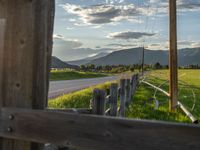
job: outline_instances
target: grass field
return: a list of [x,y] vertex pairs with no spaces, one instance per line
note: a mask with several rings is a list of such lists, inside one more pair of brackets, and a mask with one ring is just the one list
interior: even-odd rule
[[[131,118],[139,118],[148,119],[165,120],[172,121],[187,122],[191,122],[180,109],[177,112],[173,113],[169,112],[168,109],[169,105],[168,104],[168,97],[167,97],[162,93],[142,83],[141,83],[135,95],[133,103],[130,106],[127,112],[127,116]],[[196,117],[200,120],[200,70],[179,70],[179,101],[183,103],[186,108]],[[147,81],[165,90],[166,91],[168,91],[169,86],[168,82],[169,72],[166,70],[156,70],[158,71],[153,71],[147,74],[146,78],[145,76],[145,81]],[[154,98],[160,101],[160,106],[158,109],[154,109],[155,104],[150,101],[151,98]]]
[[109,89],[111,83],[110,82],[106,82],[108,83],[102,84],[95,86],[82,90],[72,93],[64,95],[54,99],[50,99],[48,105],[49,108],[89,108],[90,104],[90,101],[92,98],[93,89],[95,88],[104,89],[104,90]]
[[[162,93],[154,89],[147,85],[141,83],[138,88],[135,94],[133,102],[130,105],[126,112],[126,116],[130,118],[138,118],[143,119],[160,120],[180,122],[191,122],[180,109],[176,112],[169,112],[168,109],[169,108],[168,103],[168,98]],[[200,120],[200,70],[179,70],[179,101],[183,103],[192,114]],[[90,101],[92,97],[92,91],[94,87],[62,96],[53,100],[49,100],[49,107],[56,108],[85,108],[89,107]],[[168,82],[167,80],[169,76],[169,72],[166,70],[158,70],[156,71],[151,71],[146,75],[145,80],[155,85],[160,87],[168,92]],[[159,108],[157,109],[154,108],[155,106],[154,102],[151,101],[152,97],[158,100],[160,104]],[[110,82],[102,85],[97,86],[97,88],[105,89],[109,89]]]
[[108,74],[100,73],[86,72],[82,72],[66,69],[64,70],[52,70],[50,74],[50,81],[63,80],[69,80],[76,79],[89,78],[104,77],[109,76]]

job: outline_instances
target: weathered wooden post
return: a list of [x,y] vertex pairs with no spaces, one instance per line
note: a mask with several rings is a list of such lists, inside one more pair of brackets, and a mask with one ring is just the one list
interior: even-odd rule
[[116,83],[112,83],[110,89],[110,116],[117,116],[117,108],[118,94],[118,84]]
[[120,111],[119,116],[121,117],[125,117],[125,103],[126,99],[125,92],[125,86],[126,80],[125,79],[121,79],[120,82]]
[[[33,0],[29,1],[25,0],[1,0],[0,3],[0,109],[3,107],[13,107],[32,109],[43,109],[46,107],[48,91],[48,80],[50,64],[52,49],[52,40],[54,16],[54,9],[55,5],[54,0]],[[3,138],[0,143],[0,150],[37,150],[41,148],[41,145],[29,142],[7,139]],[[14,134],[15,130],[14,124],[9,130],[7,130],[10,134]]]
[[104,115],[105,113],[105,102],[106,92],[104,90],[94,89],[93,94],[92,110],[92,113],[95,114],[100,115]]
[[133,95],[134,83],[135,76],[133,76],[135,75],[131,76],[131,83],[130,81],[131,87],[131,95]]
[[176,0],[169,0],[169,6],[170,30],[170,52],[169,56],[170,76],[170,86],[169,91],[170,95],[169,108],[171,110],[175,110],[178,104],[177,102],[178,100],[178,71],[177,58],[178,60],[177,53],[177,23],[176,4]]
[[125,91],[126,103],[125,101],[126,106],[126,108],[129,104],[131,100],[131,93],[130,89],[131,91],[130,84],[130,79],[126,79],[126,86]]

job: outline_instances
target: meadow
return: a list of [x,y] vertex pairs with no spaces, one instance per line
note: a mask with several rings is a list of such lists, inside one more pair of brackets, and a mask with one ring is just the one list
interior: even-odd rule
[[[127,112],[127,117],[132,118],[152,119],[159,120],[175,121],[182,122],[191,122],[179,108],[176,112],[169,112],[169,100],[167,96],[166,96],[162,93],[143,83],[140,83],[140,84],[135,94],[135,95],[134,99]],[[193,115],[199,119],[200,119],[200,70],[180,70],[178,71],[179,77],[179,95],[178,99]],[[168,81],[169,75],[169,71],[167,70],[158,70],[154,71],[150,71],[147,75],[143,77],[144,80],[166,91],[168,91],[169,87]],[[151,101],[154,99],[158,100],[160,105],[158,109],[155,109],[155,101]]]
[[[175,112],[169,112],[168,97],[162,93],[143,83],[140,83],[134,97],[132,102],[129,106],[126,112],[126,116],[129,118],[136,118],[143,119],[160,120],[180,122],[187,122],[187,123],[191,122],[185,114],[179,109]],[[186,108],[196,117],[200,120],[200,70],[179,70],[179,101],[183,103]],[[110,83],[100,85],[72,93],[65,95],[49,101],[49,107],[54,108],[88,108],[90,104],[90,100],[92,97],[92,92],[94,88],[99,88],[108,90]],[[169,87],[168,82],[169,72],[166,70],[155,70],[147,73],[142,79],[159,87],[167,91]],[[159,107],[155,109],[155,103],[154,99],[159,100]]]
[[81,79],[90,78],[104,77],[109,76],[109,74],[103,73],[88,72],[84,72],[73,70],[68,69],[64,69],[62,70],[52,70],[50,73],[50,81],[65,80]]

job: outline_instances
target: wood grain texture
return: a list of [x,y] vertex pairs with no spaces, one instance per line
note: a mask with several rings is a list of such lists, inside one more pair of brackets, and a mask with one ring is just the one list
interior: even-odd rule
[[116,83],[112,83],[110,89],[110,116],[117,116],[117,108],[118,94],[118,84]]
[[[168,149],[177,150],[199,150],[200,148],[199,136],[200,130],[200,126],[194,125],[179,124],[175,123],[138,120],[130,120],[122,118],[90,115],[81,115],[69,113],[61,113],[57,112],[55,113],[39,110],[10,109],[4,108],[2,111],[0,127],[0,135],[11,138],[27,140],[44,143],[51,143],[84,149],[93,150],[141,150],[170,150]],[[13,128],[13,132],[8,133],[6,129],[9,126]],[[14,120],[9,120],[8,116],[12,114],[14,116]]]
[[119,116],[121,117],[125,117],[125,104],[126,100],[125,91],[126,87],[125,89],[126,79],[120,79],[120,95],[119,93],[120,97],[120,111]]
[[169,33],[170,38],[169,49],[169,58],[170,76],[170,85],[169,89],[170,97],[169,105],[169,109],[173,111],[174,110],[176,110],[176,108],[178,105],[177,100],[178,102],[178,64],[177,47],[177,18],[176,5],[177,1],[175,0],[169,0],[169,23],[170,30],[169,28],[170,34]]
[[[53,6],[54,8],[54,0],[14,0],[0,0],[0,18],[4,18],[6,22],[4,39],[3,45],[0,49],[1,58],[0,69],[0,107],[14,107],[36,109],[44,109],[46,105],[46,101],[48,88],[48,80],[49,68],[47,68],[49,62],[52,44],[52,31],[54,11]],[[28,150],[32,149],[37,150],[39,149],[37,144],[33,144],[28,142],[13,140],[7,140],[5,139],[1,145],[1,150]]]
[[86,108],[68,108],[64,109],[44,109],[51,112],[65,112],[69,113],[84,114],[91,114],[92,113],[92,109]]
[[93,95],[92,110],[92,114],[103,115],[105,114],[105,102],[106,94],[105,90],[95,89],[94,88]]
[[130,88],[131,90],[130,85],[130,79],[126,79],[125,93],[126,101],[125,103],[127,107],[128,107],[128,106],[131,101],[131,93]]

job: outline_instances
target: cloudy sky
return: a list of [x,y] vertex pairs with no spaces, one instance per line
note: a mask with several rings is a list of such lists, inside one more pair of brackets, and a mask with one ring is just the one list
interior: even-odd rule
[[[144,46],[149,49],[156,50],[168,50],[168,0],[56,0],[56,10],[54,34],[53,38],[54,40],[53,55],[58,57],[66,61],[81,59],[87,57],[94,56],[100,53],[109,53],[113,51],[135,47]],[[200,0],[177,0],[178,10],[178,48],[193,47],[200,47]]]

